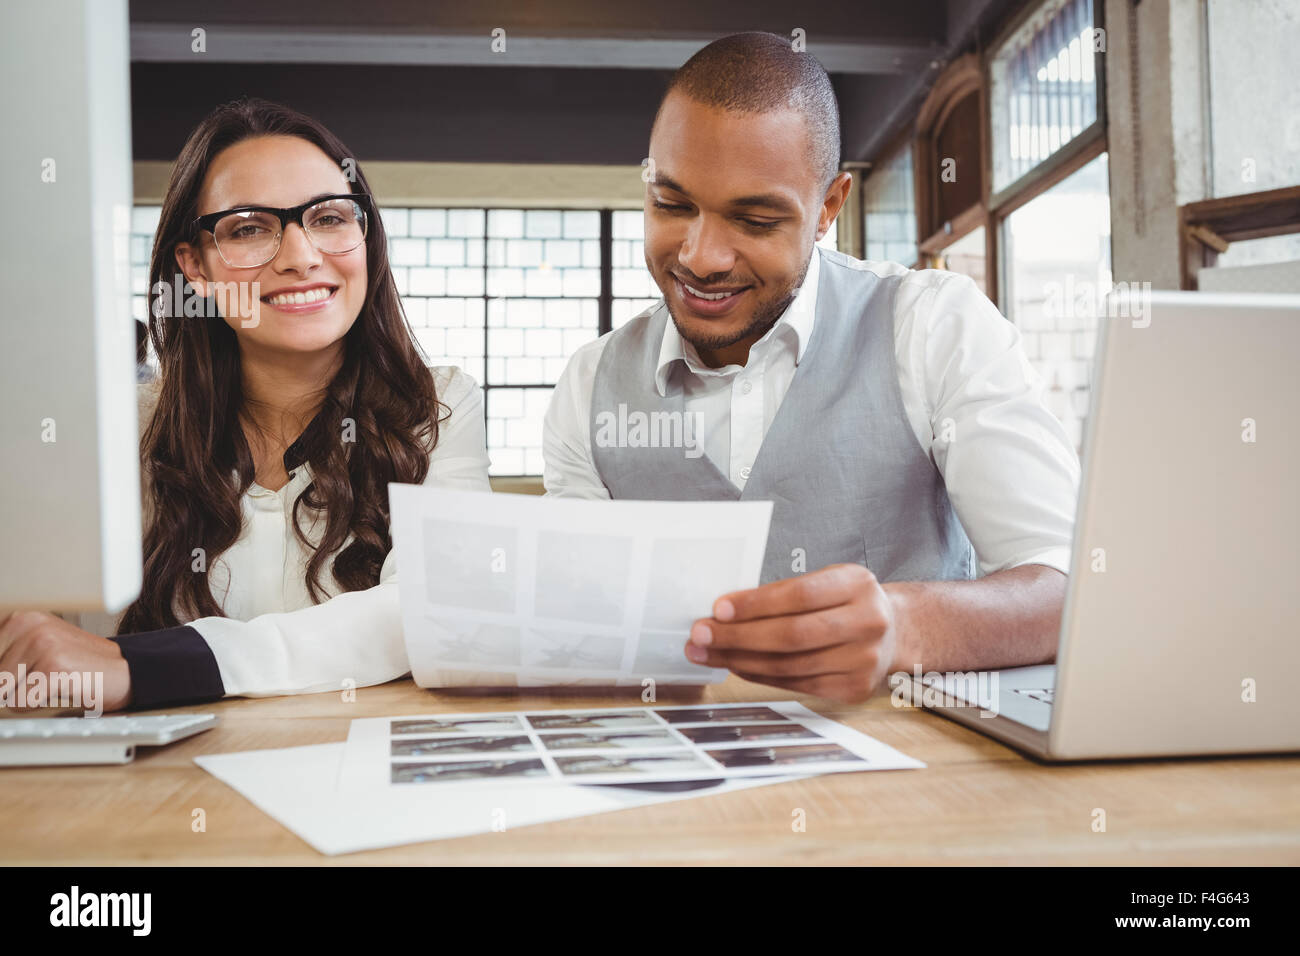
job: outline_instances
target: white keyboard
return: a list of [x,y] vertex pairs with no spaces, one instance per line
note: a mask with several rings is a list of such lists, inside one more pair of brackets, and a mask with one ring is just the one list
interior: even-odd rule
[[218,716],[211,714],[182,714],[176,715],[46,718],[0,718],[0,766],[31,766],[81,764],[121,764],[132,761],[137,746],[161,746],[212,728],[219,723]]

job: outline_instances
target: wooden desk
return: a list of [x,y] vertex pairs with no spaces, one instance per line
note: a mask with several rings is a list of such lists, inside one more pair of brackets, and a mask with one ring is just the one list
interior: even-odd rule
[[[358,691],[355,703],[344,703],[338,693],[256,700],[232,700],[189,710],[214,710],[222,716],[221,727],[161,749],[143,749],[134,763],[118,767],[0,769],[0,863],[9,864],[694,864],[1300,864],[1300,757],[1207,758],[1064,766],[1045,766],[933,713],[892,707],[887,695],[853,708],[800,697],[807,706],[873,736],[929,764],[926,770],[841,774],[481,835],[326,858],[191,761],[203,754],[343,741],[351,718],[414,713],[640,705],[639,694],[468,696],[428,692],[406,680]],[[790,699],[793,695],[732,678],[691,698],[661,695],[658,703]],[[207,832],[191,832],[191,810],[206,810]],[[1107,833],[1092,832],[1093,808],[1106,809]],[[792,832],[793,809],[806,811],[806,832]]]

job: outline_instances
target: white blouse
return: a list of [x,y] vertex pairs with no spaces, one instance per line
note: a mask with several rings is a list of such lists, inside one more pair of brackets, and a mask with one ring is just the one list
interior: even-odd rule
[[[305,569],[311,554],[294,531],[292,509],[295,500],[312,480],[309,465],[295,467],[287,484],[275,492],[254,483],[242,497],[243,528],[237,542],[210,562],[209,579],[214,597],[226,614],[187,622],[204,638],[214,655],[227,696],[271,696],[341,689],[349,680],[355,687],[385,683],[409,672],[402,630],[394,554],[390,550],[381,569],[379,584],[364,591],[342,592],[325,563],[320,583],[332,597],[315,605],[305,585]],[[450,408],[450,416],[442,420],[425,484],[463,490],[490,491],[482,394],[474,379],[455,367],[431,367],[439,399]],[[157,386],[141,385],[141,430],[152,412]],[[315,543],[324,531],[324,520],[311,521],[303,511],[304,532]]]

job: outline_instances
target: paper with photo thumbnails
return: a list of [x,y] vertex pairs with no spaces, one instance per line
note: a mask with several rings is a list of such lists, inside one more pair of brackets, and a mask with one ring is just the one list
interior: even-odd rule
[[450,490],[424,486],[389,484],[390,512],[405,641],[413,678],[421,687],[596,686],[698,685],[722,681],[728,671],[694,664],[683,654],[691,623],[711,614],[713,601],[724,593],[758,586],[772,510],[772,502],[687,502],[582,500]]
[[774,702],[442,714],[353,719],[340,771],[340,790],[357,791],[497,787],[504,789],[552,784],[635,784],[706,779],[741,779],[793,773],[824,773],[923,768],[924,764],[870,737],[813,712],[795,701]]
[[290,748],[251,751],[195,757],[196,764],[232,788],[322,854],[333,855],[492,832],[506,834],[521,827],[649,805],[695,799],[803,779],[812,774],[727,780],[708,787],[678,791],[661,791],[595,786],[496,788],[392,788],[382,792],[370,791],[346,792],[335,788],[346,744],[334,743]]

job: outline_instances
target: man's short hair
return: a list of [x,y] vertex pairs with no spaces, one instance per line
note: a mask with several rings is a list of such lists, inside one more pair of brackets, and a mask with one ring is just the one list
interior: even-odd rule
[[823,185],[827,187],[837,174],[840,150],[840,126],[838,105],[830,79],[822,65],[808,52],[795,52],[789,39],[767,32],[743,32],[718,39],[694,54],[673,76],[658,108],[676,90],[705,105],[743,113],[761,113],[790,109],[802,114],[809,130],[809,158]]

